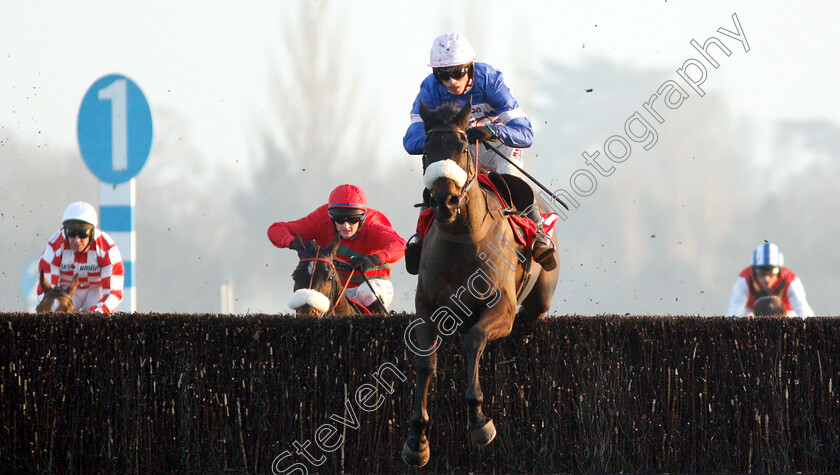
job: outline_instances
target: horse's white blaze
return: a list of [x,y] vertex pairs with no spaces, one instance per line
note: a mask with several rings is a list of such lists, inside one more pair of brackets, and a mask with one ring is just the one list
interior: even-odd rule
[[423,177],[424,183],[427,189],[431,189],[435,181],[440,178],[447,178],[453,181],[456,186],[463,187],[467,179],[467,173],[453,160],[448,159],[431,163],[426,169]]
[[295,310],[306,305],[308,305],[322,313],[325,313],[329,310],[330,304],[330,299],[321,293],[311,289],[298,289],[291,296],[288,303],[289,307]]
[[58,299],[53,299],[53,300],[50,307],[50,311],[55,313],[60,305],[60,304]]

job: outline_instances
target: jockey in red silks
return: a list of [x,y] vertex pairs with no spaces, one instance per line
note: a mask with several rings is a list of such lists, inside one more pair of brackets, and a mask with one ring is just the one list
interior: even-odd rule
[[804,287],[800,279],[791,271],[783,266],[783,255],[775,244],[765,242],[757,247],[752,255],[751,266],[744,269],[740,274],[732,290],[727,316],[752,316],[755,302],[758,298],[769,295],[774,295],[780,297],[789,316],[809,317],[815,315],[807,301]]
[[[517,165],[522,166],[522,148],[530,147],[533,141],[533,130],[532,125],[505,83],[502,73],[488,64],[475,61],[476,54],[468,40],[458,33],[440,35],[434,42],[430,54],[430,64],[433,72],[423,80],[411,111],[411,122],[403,139],[404,148],[411,155],[422,155],[426,137],[423,122],[419,114],[421,101],[430,110],[450,101],[463,106],[471,97],[472,105],[470,125],[466,131],[468,141],[472,144],[479,140],[490,140],[502,142],[497,149]],[[543,231],[540,211],[535,202],[528,210],[527,215],[536,225],[537,231],[531,243],[534,258],[545,270],[552,270],[557,266],[553,242]],[[515,167],[484,147],[478,158],[480,165],[486,169],[523,179],[522,173]],[[406,249],[406,266],[409,273],[417,275],[425,228],[419,224],[417,234],[410,239]]]
[[[298,233],[304,241],[315,240],[320,247],[328,246],[338,234],[340,238],[335,259],[349,264],[349,269],[341,265],[337,269],[342,286],[347,285],[346,295],[373,309],[377,294],[387,308],[393,299],[394,291],[390,278],[392,264],[404,257],[405,240],[396,233],[387,217],[381,212],[367,206],[367,197],[362,189],[354,185],[345,184],[337,187],[330,194],[328,203],[319,207],[305,217],[294,221],[273,223],[267,230],[268,238],[278,248],[288,248]],[[352,270],[358,268],[368,277],[369,287],[360,272],[353,272],[349,284],[347,282]]]
[[[70,284],[74,276],[78,276],[78,284],[72,298],[75,308],[79,310],[106,313],[114,312],[122,300],[125,270],[121,255],[113,239],[107,234],[96,227],[98,222],[96,210],[88,203],[80,201],[70,204],[65,210],[62,221],[62,227],[52,235],[39,262],[39,270],[44,271],[44,277],[51,286]],[[39,282],[37,292],[39,302],[44,296],[44,291]]]

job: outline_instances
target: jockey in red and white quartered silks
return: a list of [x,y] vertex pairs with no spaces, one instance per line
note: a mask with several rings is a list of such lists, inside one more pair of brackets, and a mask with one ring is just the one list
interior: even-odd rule
[[[39,270],[44,270],[44,277],[51,286],[70,284],[74,275],[78,276],[78,284],[72,298],[75,308],[80,311],[89,311],[107,313],[114,312],[122,301],[125,269],[121,255],[113,239],[106,233],[95,227],[97,223],[97,214],[90,204],[83,202],[75,202],[68,207],[64,214],[63,227],[52,235],[39,262]],[[86,245],[85,249],[74,250],[71,243],[81,239]],[[39,283],[37,291],[39,301],[43,298],[44,292]],[[87,231],[86,237],[76,235]]]

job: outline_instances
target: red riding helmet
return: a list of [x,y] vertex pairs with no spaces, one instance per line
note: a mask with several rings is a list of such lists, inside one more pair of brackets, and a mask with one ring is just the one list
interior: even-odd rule
[[328,204],[328,211],[331,217],[338,216],[365,216],[367,208],[367,197],[363,190],[357,186],[348,184],[344,184],[335,188],[330,194]]

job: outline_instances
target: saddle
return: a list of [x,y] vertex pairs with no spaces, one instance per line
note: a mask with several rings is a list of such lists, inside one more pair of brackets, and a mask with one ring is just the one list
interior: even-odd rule
[[[501,174],[492,171],[486,174],[478,174],[480,186],[498,198],[503,208],[502,212],[507,218],[517,242],[521,245],[529,247],[537,230],[537,224],[523,215],[535,202],[534,190],[521,178],[513,175]],[[542,213],[543,221],[543,229],[546,234],[551,235],[558,216],[554,213]]]
[[[529,247],[537,230],[536,223],[520,214],[525,211],[534,203],[535,199],[533,191],[525,181],[516,176],[491,172],[478,174],[478,184],[497,200],[488,200],[488,212],[495,213],[507,218],[513,232],[515,240],[521,245]],[[420,214],[417,225],[417,232],[424,238],[434,219],[434,214],[432,208],[426,208]],[[546,234],[551,235],[558,216],[554,213],[543,213],[543,229]]]
[[502,202],[507,209],[519,212],[523,211],[534,202],[534,197],[533,190],[520,178],[514,175],[500,174],[494,171],[479,175],[479,182],[482,187],[494,193]]

